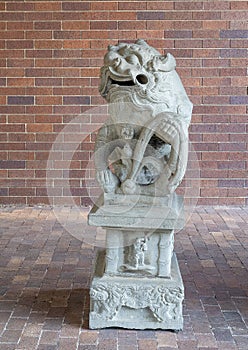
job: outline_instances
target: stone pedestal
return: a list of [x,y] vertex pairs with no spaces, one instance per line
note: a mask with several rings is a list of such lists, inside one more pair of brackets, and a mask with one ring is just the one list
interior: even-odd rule
[[135,196],[111,195],[105,195],[91,211],[88,218],[89,224],[104,227],[107,233],[106,244],[106,250],[99,253],[96,264],[95,271],[90,290],[91,305],[90,314],[90,328],[119,327],[137,329],[164,329],[179,330],[183,328],[182,305],[184,294],[184,288],[175,253],[173,253],[174,235],[174,230],[182,228],[184,223],[183,206],[183,199],[175,194],[165,197],[150,198],[146,196],[140,196],[135,204]]

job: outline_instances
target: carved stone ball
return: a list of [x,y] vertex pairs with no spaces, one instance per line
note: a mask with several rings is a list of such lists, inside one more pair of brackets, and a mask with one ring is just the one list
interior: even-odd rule
[[130,179],[126,180],[123,184],[122,182],[122,190],[124,194],[134,194],[136,191],[137,186],[136,185],[134,181]]

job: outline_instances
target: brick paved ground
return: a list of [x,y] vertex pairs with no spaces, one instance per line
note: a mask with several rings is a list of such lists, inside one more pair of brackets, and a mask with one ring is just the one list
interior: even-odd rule
[[[124,350],[207,349],[248,349],[248,209],[239,207],[234,208],[220,207],[198,207],[184,229],[176,235],[176,249],[185,285],[186,295],[184,306],[185,327],[183,331],[177,334],[165,331],[135,331],[115,329],[103,330],[88,330],[89,297],[88,291],[96,249],[90,242],[94,242],[94,230],[86,231],[83,225],[77,229],[85,231],[83,241],[79,240],[65,230],[57,220],[52,209],[48,207],[24,208],[5,207],[0,210],[1,221],[0,228],[1,235],[0,246],[1,251],[0,264],[1,271],[0,280],[0,350],[53,350],[57,349],[74,350]],[[86,216],[86,211],[80,214],[73,209],[59,208],[67,222],[74,222],[81,214],[81,219]],[[99,246],[103,238],[103,233],[99,231],[96,238]]]

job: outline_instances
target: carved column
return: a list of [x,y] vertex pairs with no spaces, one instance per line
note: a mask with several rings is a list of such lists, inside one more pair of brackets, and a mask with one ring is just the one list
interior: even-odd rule
[[160,234],[159,251],[158,274],[161,277],[170,277],[171,275],[171,261],[173,252],[174,242],[174,230],[170,230],[172,231],[167,231],[165,234],[164,232]]
[[106,262],[105,273],[108,274],[113,274],[117,273],[118,267],[119,255],[119,251],[121,234],[122,233],[117,230],[109,229],[107,229],[106,250]]

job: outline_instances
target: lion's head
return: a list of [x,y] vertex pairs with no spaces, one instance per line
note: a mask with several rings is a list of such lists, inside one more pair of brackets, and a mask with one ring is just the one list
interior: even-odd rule
[[191,118],[192,108],[192,104],[189,100],[180,79],[175,70],[176,66],[175,58],[169,53],[165,56],[161,55],[158,51],[150,46],[143,40],[138,40],[133,44],[121,43],[115,46],[109,46],[108,51],[104,58],[104,65],[101,70],[101,82],[99,90],[101,94],[108,102],[113,103],[119,101],[130,102],[139,107],[143,108],[148,105],[153,109],[155,114],[166,111],[175,113],[181,115],[186,123],[189,124]]

